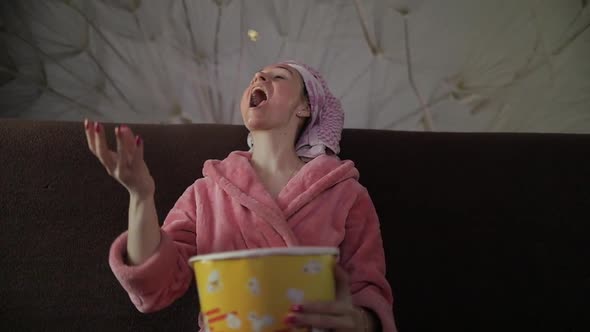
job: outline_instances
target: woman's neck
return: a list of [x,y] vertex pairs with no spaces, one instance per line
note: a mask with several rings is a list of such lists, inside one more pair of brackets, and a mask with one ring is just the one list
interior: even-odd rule
[[258,132],[253,134],[254,146],[252,150],[252,157],[251,161],[253,166],[256,170],[262,176],[274,174],[279,175],[283,175],[298,170],[305,163],[297,156],[293,142],[295,138],[285,134],[272,132]]

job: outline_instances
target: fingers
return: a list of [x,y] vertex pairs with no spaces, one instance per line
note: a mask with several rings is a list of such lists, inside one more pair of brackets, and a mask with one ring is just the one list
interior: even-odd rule
[[303,305],[295,305],[292,307],[292,311],[300,313],[308,313],[330,315],[348,315],[353,312],[353,308],[349,302],[336,301],[332,302],[314,302],[306,303]]
[[136,151],[135,160],[136,160],[140,161],[144,159],[144,147],[142,138],[140,136],[136,136],[135,143],[136,147]]
[[115,133],[117,144],[117,160],[120,166],[130,166],[134,159],[136,151],[136,146],[134,137],[133,133],[130,128],[124,125],[115,128]]
[[94,128],[94,135],[96,154],[101,163],[102,163],[111,175],[116,166],[116,162],[115,158],[116,154],[112,151],[108,149],[104,127],[100,123],[96,122]]
[[94,136],[92,131],[90,130],[93,125],[94,127],[94,124],[87,119],[84,120],[85,134],[89,149],[91,150],[94,155],[95,153],[95,149]]
[[284,322],[288,325],[296,327],[309,327],[334,330],[341,329],[351,329],[355,327],[355,322],[352,314],[348,315],[330,315],[310,313],[292,313],[287,316]]
[[120,126],[115,128],[115,133],[117,148],[116,152],[109,150],[106,140],[106,135],[104,131],[104,126],[98,122],[93,122],[87,119],[84,119],[85,134],[88,146],[92,153],[96,155],[103,164],[109,171],[113,171],[119,162],[123,165],[129,166],[137,160],[143,160],[143,141],[140,136],[135,135],[131,129],[125,125]]
[[336,292],[336,300],[332,302],[316,302],[306,303],[302,305],[295,305],[291,308],[291,312],[285,319],[285,323],[291,326],[300,327],[310,327],[324,329],[351,329],[356,327],[356,319],[357,313],[351,301],[351,299],[348,275],[343,268],[336,264],[334,268],[334,273]]
[[95,154],[99,160],[103,165],[106,169],[109,174],[112,174],[116,166],[116,153],[109,150],[107,145],[106,138],[104,131],[104,127],[98,122],[93,122],[86,120],[85,123],[85,129],[88,145],[93,154]]

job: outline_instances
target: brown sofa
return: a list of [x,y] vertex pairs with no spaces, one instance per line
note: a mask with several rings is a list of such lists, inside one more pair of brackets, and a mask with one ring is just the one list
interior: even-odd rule
[[[380,216],[388,265],[388,274],[395,296],[395,313],[400,331],[495,331],[504,330],[547,331],[590,331],[590,135],[458,133],[425,133],[347,129],[343,135],[341,158],[354,159],[361,173],[361,183],[368,187]],[[0,325],[4,331],[195,331],[198,302],[194,287],[181,299],[165,310],[147,315],[137,312],[108,268],[107,255],[112,240],[126,228],[127,196],[125,190],[109,177],[87,148],[81,123],[10,120],[0,120]],[[235,149],[246,149],[244,127],[224,125],[131,125],[145,139],[145,156],[157,184],[156,202],[161,220],[184,189],[200,176],[202,163],[208,158],[222,158]]]

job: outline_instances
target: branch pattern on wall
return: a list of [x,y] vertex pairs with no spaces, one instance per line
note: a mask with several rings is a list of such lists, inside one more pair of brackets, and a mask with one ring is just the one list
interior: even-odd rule
[[80,120],[87,117],[103,121],[134,123],[242,123],[237,103],[252,74],[265,65],[284,59],[297,59],[318,68],[342,101],[346,112],[345,127],[404,130],[451,131],[590,132],[590,7],[585,0],[495,0],[481,1],[459,0],[382,0],[266,0],[258,1],[236,0],[5,0],[0,3],[0,116],[57,120]]

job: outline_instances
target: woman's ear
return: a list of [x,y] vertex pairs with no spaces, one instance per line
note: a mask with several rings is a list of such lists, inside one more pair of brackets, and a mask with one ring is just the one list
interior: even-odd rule
[[311,112],[310,112],[308,107],[304,107],[300,109],[296,112],[296,115],[301,118],[307,118],[311,116]]

